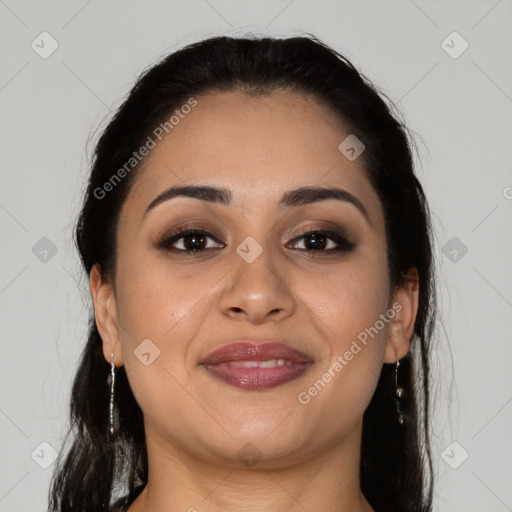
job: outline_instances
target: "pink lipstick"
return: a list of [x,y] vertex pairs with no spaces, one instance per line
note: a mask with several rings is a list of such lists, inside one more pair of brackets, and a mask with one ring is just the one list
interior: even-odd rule
[[300,377],[314,362],[309,356],[284,344],[275,342],[266,342],[258,344],[243,342],[236,342],[221,347],[210,354],[201,362],[205,369],[215,377],[233,386],[245,389],[254,390],[266,389],[275,387]]

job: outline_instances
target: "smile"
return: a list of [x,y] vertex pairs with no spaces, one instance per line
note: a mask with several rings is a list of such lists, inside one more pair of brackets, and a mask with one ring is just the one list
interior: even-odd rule
[[204,364],[203,367],[214,377],[226,383],[239,388],[250,390],[260,390],[273,388],[298,378],[302,376],[313,363],[311,362],[295,363],[291,361],[282,359],[274,359],[265,361],[237,361],[225,362],[217,364]]

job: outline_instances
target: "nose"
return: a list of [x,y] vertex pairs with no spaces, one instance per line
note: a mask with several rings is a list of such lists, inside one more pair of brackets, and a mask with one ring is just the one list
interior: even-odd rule
[[283,264],[279,269],[272,257],[271,250],[265,249],[254,261],[248,262],[233,250],[232,272],[228,273],[225,283],[225,287],[220,298],[221,313],[233,319],[243,320],[255,324],[281,321],[295,313],[297,304],[289,278],[283,270]]

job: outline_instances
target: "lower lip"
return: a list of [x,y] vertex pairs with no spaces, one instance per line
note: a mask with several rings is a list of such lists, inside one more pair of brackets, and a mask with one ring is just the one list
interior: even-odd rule
[[309,362],[305,363],[295,363],[290,366],[280,366],[265,368],[259,367],[249,368],[228,366],[229,364],[202,365],[208,372],[218,379],[235,387],[250,390],[259,390],[273,388],[300,377],[314,363]]

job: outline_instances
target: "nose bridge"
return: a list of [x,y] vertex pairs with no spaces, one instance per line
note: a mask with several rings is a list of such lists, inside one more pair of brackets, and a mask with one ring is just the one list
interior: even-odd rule
[[237,280],[254,281],[253,285],[259,283],[263,286],[268,287],[272,285],[270,281],[278,280],[277,271],[277,267],[275,259],[276,256],[267,238],[258,237],[259,241],[255,238],[251,236],[247,236],[243,241],[239,243],[233,255],[233,260],[234,269],[237,274]]
[[270,245],[269,237],[261,235],[257,241],[253,236],[248,236],[239,243],[230,255],[232,268],[230,283],[223,292],[220,305],[224,314],[231,314],[235,312],[244,313],[254,321],[260,321],[270,314],[276,315],[278,311],[283,317],[294,312],[295,308],[295,301],[292,293],[286,281],[286,276],[281,274],[283,266],[275,262],[279,257]]

